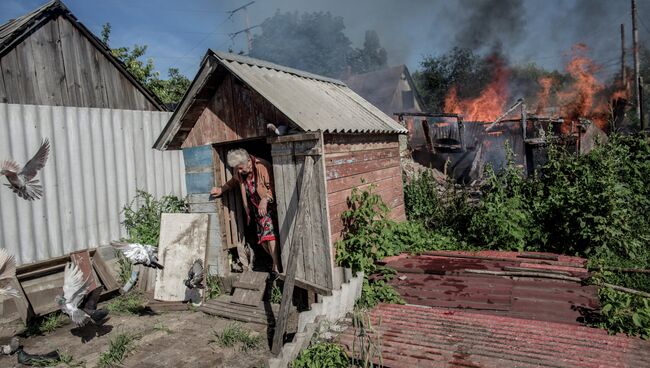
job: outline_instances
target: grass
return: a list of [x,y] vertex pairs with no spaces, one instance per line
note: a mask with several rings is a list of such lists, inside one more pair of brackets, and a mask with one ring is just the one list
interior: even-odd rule
[[205,294],[207,299],[212,299],[216,298],[222,294],[222,289],[220,280],[218,276],[208,275],[206,278],[206,285]]
[[282,290],[277,285],[273,285],[272,289],[271,290],[270,302],[274,304],[280,304],[282,299]]
[[98,366],[101,368],[107,368],[114,367],[122,361],[130,351],[132,351],[134,347],[134,342],[137,338],[135,335],[126,333],[120,333],[111,338],[108,349],[104,352],[100,354]]
[[167,334],[171,334],[174,332],[167,327],[162,323],[164,322],[160,322],[154,325],[154,330],[159,331],[166,332]]
[[49,315],[28,325],[26,330],[24,333],[26,337],[31,336],[37,335],[41,335],[46,333],[50,333],[54,331],[60,327],[66,324],[66,317],[58,311],[54,313]]
[[249,331],[243,329],[240,325],[235,323],[228,326],[220,333],[215,331],[216,340],[210,341],[218,343],[221,347],[232,347],[240,343],[240,351],[245,352],[259,348],[262,338],[260,335],[254,335]]
[[119,314],[125,314],[129,315],[140,314],[146,310],[145,302],[141,294],[136,292],[132,292],[127,294],[119,296],[111,301],[107,306],[108,311],[112,313]]
[[131,278],[131,274],[133,269],[133,265],[124,255],[121,251],[117,250],[115,251],[118,261],[119,269],[119,273],[118,280],[121,285],[125,285],[127,281]]
[[71,354],[64,352],[59,352],[59,359],[44,359],[32,360],[29,366],[38,367],[49,367],[60,366],[62,365],[68,367],[85,367],[85,362],[79,362],[75,361]]

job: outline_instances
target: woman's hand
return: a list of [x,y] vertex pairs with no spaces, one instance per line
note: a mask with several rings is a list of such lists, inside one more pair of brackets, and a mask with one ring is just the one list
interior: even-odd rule
[[210,193],[210,196],[213,197],[219,197],[221,196],[223,192],[221,188],[219,187],[213,187]]
[[268,199],[265,198],[261,200],[259,205],[258,210],[260,216],[266,216],[267,212]]

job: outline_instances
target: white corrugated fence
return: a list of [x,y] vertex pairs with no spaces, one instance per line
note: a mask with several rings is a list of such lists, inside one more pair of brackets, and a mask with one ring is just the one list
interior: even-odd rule
[[[126,235],[122,224],[122,207],[134,198],[137,189],[142,189],[158,197],[169,194],[185,197],[184,165],[181,151],[160,152],[151,148],[172,113],[164,112],[30,105],[0,104],[0,161],[12,158],[22,165],[38,150],[42,139],[49,138],[51,146],[50,156],[45,167],[37,176],[44,188],[44,197],[40,200],[29,202],[18,197],[8,188],[0,186],[0,247],[5,248],[15,255],[18,264],[24,264],[64,255],[73,251],[105,245]],[[6,183],[6,178],[0,176],[0,182]]]

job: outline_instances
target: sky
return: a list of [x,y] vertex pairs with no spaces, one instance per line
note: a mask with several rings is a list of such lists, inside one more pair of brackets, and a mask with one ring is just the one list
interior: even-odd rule
[[[479,52],[487,52],[497,43],[513,63],[535,63],[546,68],[563,69],[573,44],[586,43],[590,48],[590,56],[603,66],[599,76],[605,78],[620,69],[620,23],[626,24],[627,57],[630,61],[631,32],[630,0],[328,0],[257,0],[247,8],[249,25],[257,25],[277,11],[328,11],[344,18],[346,33],[356,47],[361,47],[365,31],[371,29],[377,31],[388,53],[390,65],[406,64],[411,71],[417,70],[423,57],[441,55],[454,46],[470,47]],[[112,27],[110,47],[148,44],[147,56],[152,58],[164,78],[168,67],[177,67],[184,74],[191,78],[195,75],[202,57],[208,48],[225,51],[230,47],[235,51],[246,50],[246,36],[242,33],[232,40],[229,34],[247,27],[245,13],[240,11],[230,17],[228,12],[252,0],[102,0],[63,0],[81,22],[99,36],[104,23],[109,22]],[[29,12],[42,4],[44,0],[0,0],[0,23]],[[650,40],[650,1],[639,0],[639,40]]]

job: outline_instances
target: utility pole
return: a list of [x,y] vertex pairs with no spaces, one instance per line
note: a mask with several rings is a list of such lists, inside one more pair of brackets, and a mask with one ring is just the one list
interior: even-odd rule
[[246,29],[244,29],[230,34],[232,38],[241,33],[246,31],[247,38],[247,42],[248,52],[250,53],[252,46],[252,35],[250,31],[259,25],[254,26],[250,26],[250,21],[249,16],[247,11],[247,7],[255,3],[255,1],[250,1],[250,2],[235,9],[228,12],[230,14],[229,17],[230,18],[236,13],[241,10],[245,11],[244,12]]
[[621,38],[621,85],[623,89],[627,90],[626,69],[625,68],[625,43],[624,24],[620,24]]
[[634,71],[634,75],[635,89],[634,91],[636,108],[636,113],[640,123],[641,129],[644,129],[643,118],[641,115],[641,105],[640,88],[639,71],[640,67],[639,63],[638,32],[637,15],[637,11],[636,0],[631,0],[632,14],[632,23],[633,31],[632,29],[633,43]]

